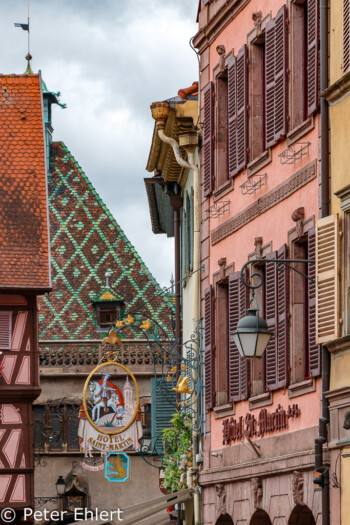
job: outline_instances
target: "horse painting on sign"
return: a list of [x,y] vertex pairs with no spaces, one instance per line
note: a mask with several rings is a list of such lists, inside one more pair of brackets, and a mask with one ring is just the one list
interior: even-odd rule
[[[117,365],[111,365],[107,363],[96,368],[90,375],[86,383],[84,391],[84,398],[86,403],[87,417],[96,429],[106,433],[114,433],[120,431],[130,423],[135,418],[138,408],[136,391],[137,387],[133,377]],[[122,372],[124,377],[120,376],[118,372]]]

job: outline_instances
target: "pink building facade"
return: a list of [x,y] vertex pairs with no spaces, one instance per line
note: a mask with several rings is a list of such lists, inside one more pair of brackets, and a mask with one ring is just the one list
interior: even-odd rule
[[[315,265],[297,261],[293,266],[311,279],[306,278],[284,266],[268,263],[269,259],[315,260],[315,224],[319,215],[319,131],[318,0],[201,0],[198,12],[199,29],[193,43],[200,53],[200,97],[202,132],[201,164],[202,182],[202,218],[201,259],[205,266],[201,286],[202,314],[205,325],[205,374],[206,432],[203,439],[204,464],[200,476],[203,498],[203,524],[321,524],[321,491],[313,484],[315,457],[314,451],[320,414],[321,366],[320,348],[315,342]],[[261,278],[263,283],[255,292],[260,316],[264,318],[273,335],[262,359],[246,360],[241,358],[230,334],[245,315],[252,297],[252,291],[243,285],[239,273],[245,262],[261,259],[247,266],[245,278],[249,284],[256,285]]]

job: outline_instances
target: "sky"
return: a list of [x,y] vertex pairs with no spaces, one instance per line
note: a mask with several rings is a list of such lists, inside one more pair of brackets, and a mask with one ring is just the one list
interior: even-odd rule
[[[145,170],[149,152],[154,124],[150,110],[150,103],[175,96],[180,88],[189,87],[198,77],[198,63],[196,55],[189,45],[189,40],[197,31],[196,17],[198,0],[30,0],[30,51],[32,55],[32,71],[40,70],[49,90],[61,92],[60,102],[67,104],[67,109],[53,108],[53,141],[63,141],[81,166],[129,239],[161,286],[169,286],[173,267],[173,239],[152,233],[147,200],[143,178],[150,175]],[[24,73],[26,68],[27,32],[14,27],[14,23],[25,23],[27,19],[27,0],[0,0],[0,73]]]

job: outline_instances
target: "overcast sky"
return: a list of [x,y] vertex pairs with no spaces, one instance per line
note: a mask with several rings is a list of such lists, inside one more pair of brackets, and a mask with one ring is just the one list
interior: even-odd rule
[[[188,42],[197,31],[196,18],[198,0],[30,0],[30,15],[32,68],[35,73],[40,69],[49,90],[61,92],[61,102],[67,103],[67,109],[53,108],[54,140],[64,142],[75,157],[153,274],[162,286],[168,285],[173,268],[173,239],[167,239],[165,235],[154,235],[151,230],[147,200],[143,179],[148,174],[145,170],[154,124],[149,107],[152,102],[175,96],[180,88],[190,86],[198,77],[198,61]],[[13,26],[14,22],[25,23],[27,18],[27,0],[0,0],[1,73],[24,73],[26,66],[27,32]]]

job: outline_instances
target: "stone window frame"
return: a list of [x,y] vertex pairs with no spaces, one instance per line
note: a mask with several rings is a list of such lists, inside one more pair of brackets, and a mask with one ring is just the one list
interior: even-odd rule
[[350,334],[350,184],[335,193],[336,196],[340,199],[341,213],[341,227],[343,234],[342,239],[341,262],[341,281],[342,285],[341,288],[342,292],[341,301],[341,311],[344,312],[341,327],[342,332],[341,335],[344,336]]
[[[228,378],[229,370],[229,343],[228,320],[228,284],[229,276],[234,273],[234,263],[226,264],[226,258],[222,257],[218,262],[220,270],[213,274],[213,286],[215,298],[215,393],[216,393],[214,410],[217,414],[220,409],[231,409],[233,404],[229,402],[229,382]],[[219,390],[220,385],[224,386],[223,390]]]
[[[220,56],[219,61],[213,69],[214,88],[215,96],[214,119],[215,140],[214,149],[214,187],[213,196],[215,202],[221,198],[233,189],[233,178],[229,177],[228,162],[228,138],[227,93],[227,67],[230,60],[234,53],[233,49],[225,54],[224,47],[218,45],[216,50],[220,50]],[[219,151],[224,150],[224,155],[220,157]],[[222,174],[226,174],[226,177]]]
[[[296,343],[297,332],[300,332],[300,324],[304,322],[299,319],[301,314],[297,312],[296,308],[297,302],[296,303],[297,284],[298,280],[302,279],[296,272],[290,271],[290,292],[289,309],[291,318],[290,327],[290,355],[289,359],[290,373],[290,378],[288,390],[288,397],[291,398],[307,393],[315,391],[316,387],[316,383],[315,378],[305,378],[305,361],[306,349],[305,345]],[[308,231],[315,227],[315,217],[311,216],[306,219],[301,218],[297,220],[295,216],[296,226],[288,231],[288,247],[291,259],[298,258],[298,253],[299,245],[307,242]],[[303,272],[303,267],[300,268],[296,265],[292,266]]]

